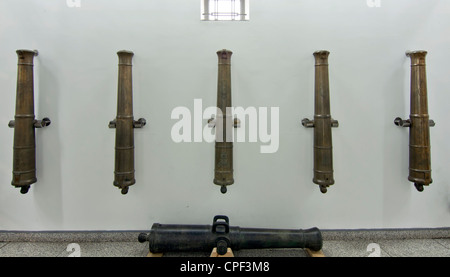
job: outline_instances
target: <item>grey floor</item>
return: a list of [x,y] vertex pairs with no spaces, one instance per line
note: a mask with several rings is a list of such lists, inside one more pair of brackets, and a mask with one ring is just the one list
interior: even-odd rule
[[[145,257],[149,254],[148,243],[140,243],[136,241],[125,241],[113,242],[109,241],[97,242],[88,241],[58,242],[41,241],[37,242],[25,241],[11,241],[7,242],[0,242],[0,257],[67,257],[71,256],[90,257]],[[436,239],[383,239],[374,241],[365,239],[341,240],[324,240],[322,249],[323,253],[326,257],[367,257],[371,256],[392,257],[450,257],[450,238],[440,238]],[[264,250],[242,250],[233,252],[235,257],[309,257],[304,249],[266,249]],[[164,253],[163,257],[208,257],[211,253]]]

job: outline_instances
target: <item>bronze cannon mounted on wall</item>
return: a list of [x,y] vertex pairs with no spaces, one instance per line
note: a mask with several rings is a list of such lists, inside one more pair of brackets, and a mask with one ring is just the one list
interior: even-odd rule
[[216,119],[211,118],[208,122],[210,127],[215,126],[216,128],[215,155],[215,169],[214,184],[221,186],[221,193],[227,193],[227,186],[234,184],[233,171],[233,135],[232,128],[239,126],[239,119],[232,119],[231,109],[232,105],[231,92],[231,61],[232,51],[224,49],[217,51],[218,59],[218,75],[217,98],[217,110]]
[[14,129],[13,164],[13,176],[11,184],[16,187],[21,188],[20,192],[23,194],[27,193],[31,184],[37,182],[36,173],[36,155],[35,132],[35,128],[42,128],[50,125],[51,122],[49,118],[45,118],[36,121],[34,111],[34,91],[33,60],[38,54],[38,50],[17,50],[18,60],[18,68],[16,98],[15,119],[9,122],[8,126]]
[[314,173],[313,182],[320,186],[320,190],[323,194],[327,192],[327,188],[335,183],[333,172],[332,132],[330,128],[339,126],[338,121],[332,119],[330,111],[329,83],[328,64],[329,51],[318,51],[313,54],[315,58],[315,111],[314,120],[310,120],[307,118],[302,119],[302,126],[309,128],[314,128]]
[[190,225],[168,224],[161,224],[157,223],[153,224],[149,234],[141,233],[138,237],[138,241],[142,243],[149,241],[149,249],[151,253],[178,252],[211,252],[216,246],[218,255],[224,255],[230,247],[232,250],[251,249],[284,248],[306,248],[314,251],[318,251],[322,249],[323,242],[320,230],[316,227],[304,230],[298,229],[280,229],[258,228],[243,228],[236,226],[230,226],[228,217],[223,215],[218,215],[214,217],[212,225]]
[[404,120],[399,117],[395,118],[394,122],[397,126],[410,128],[409,143],[409,173],[408,180],[413,182],[418,191],[423,191],[424,187],[432,183],[431,172],[430,133],[429,127],[435,126],[435,122],[429,119],[428,109],[427,90],[426,65],[426,59],[427,51],[409,51],[405,54],[411,58],[411,76],[410,99],[410,119]]
[[121,189],[122,194],[126,194],[130,186],[136,183],[135,177],[134,156],[134,128],[141,128],[146,125],[146,121],[143,117],[136,121],[135,122],[133,115],[132,77],[132,58],[134,54],[133,52],[124,50],[117,52],[119,58],[118,71],[118,84],[117,107],[117,114],[115,119],[109,123],[109,128],[116,128],[115,147],[115,163],[114,180],[113,185]]

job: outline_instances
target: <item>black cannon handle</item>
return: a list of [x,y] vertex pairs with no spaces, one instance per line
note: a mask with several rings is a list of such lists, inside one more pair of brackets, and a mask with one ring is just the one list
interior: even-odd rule
[[[229,227],[229,219],[227,216],[221,215],[216,215],[213,220],[212,231],[214,233],[229,233],[230,228]],[[224,231],[219,231],[218,232],[217,227],[221,227],[219,226],[223,226]],[[223,221],[218,221],[220,220],[225,220]],[[218,228],[221,229],[223,228]]]

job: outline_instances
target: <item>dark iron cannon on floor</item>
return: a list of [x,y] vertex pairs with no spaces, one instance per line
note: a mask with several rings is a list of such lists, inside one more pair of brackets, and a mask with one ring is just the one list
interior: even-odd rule
[[229,220],[227,216],[219,215],[214,217],[212,225],[190,225],[164,224],[154,223],[149,233],[141,233],[138,238],[139,242],[149,242],[149,249],[151,253],[178,252],[210,252],[217,247],[217,253],[221,255],[225,254],[230,247],[232,250],[251,249],[284,248],[303,248],[318,251],[322,249],[323,240],[319,228],[313,228],[304,230],[298,229],[276,229],[254,228],[243,228],[229,225]]

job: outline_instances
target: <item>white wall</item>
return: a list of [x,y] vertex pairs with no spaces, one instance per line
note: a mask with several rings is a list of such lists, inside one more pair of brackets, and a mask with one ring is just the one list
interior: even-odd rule
[[[2,0],[0,4],[0,85],[0,230],[140,230],[149,228],[153,222],[209,224],[215,214],[228,214],[232,225],[252,227],[307,228],[314,226],[327,229],[450,227],[449,133],[450,102],[449,63],[450,2],[445,0],[381,0],[380,8],[369,8],[365,0],[336,1],[332,0],[253,0],[250,4],[250,22],[200,22],[200,0],[81,0],[80,8],[69,8],[64,0]],[[217,68],[216,51],[224,48],[232,50],[232,74],[233,104],[237,106],[280,107],[280,148],[275,154],[260,154],[260,143],[234,143],[235,182],[224,196],[213,182],[214,143],[173,143],[170,134],[175,121],[169,116],[176,106],[193,107],[194,99],[202,99],[204,107],[216,104]],[[35,60],[35,102],[37,118],[50,117],[53,123],[47,128],[37,130],[37,182],[25,196],[11,185],[13,130],[6,125],[14,116],[17,64],[15,49],[39,49],[39,55]],[[396,116],[409,116],[409,84],[410,60],[404,55],[405,50],[428,50],[427,63],[429,112],[436,125],[431,131],[433,183],[420,194],[408,180],[408,129],[396,127],[392,122]],[[117,50],[134,50],[133,70],[134,116],[147,118],[147,127],[135,131],[136,159],[136,183],[125,196],[113,184],[115,131],[106,126],[115,117],[117,90]],[[313,116],[314,70],[313,51],[329,49],[331,104],[332,116],[341,123],[333,131],[335,183],[324,196],[312,181],[313,153],[313,131],[300,126],[300,119]]]

